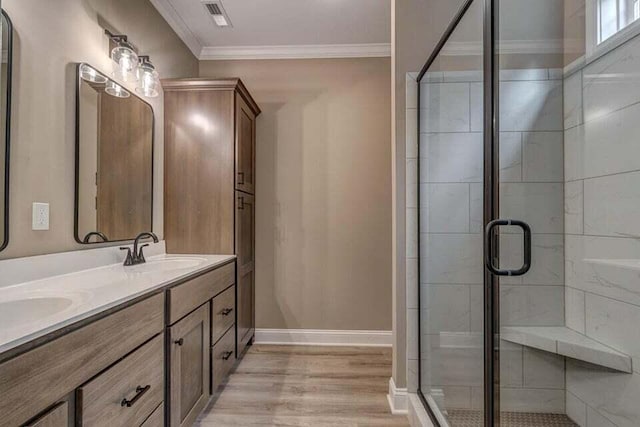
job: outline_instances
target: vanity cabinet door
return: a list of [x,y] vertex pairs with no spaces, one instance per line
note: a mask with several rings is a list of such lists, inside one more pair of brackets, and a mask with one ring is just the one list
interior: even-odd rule
[[169,400],[169,426],[174,427],[191,426],[206,405],[209,397],[210,365],[210,306],[208,302],[186,317],[169,328],[169,348],[167,352],[169,356]]
[[247,193],[254,194],[255,188],[255,114],[240,95],[236,93],[236,189]]
[[32,422],[25,425],[25,427],[68,427],[69,420],[68,413],[68,404],[65,400],[65,402],[61,402],[55,405],[43,415],[38,418]]
[[254,246],[255,212],[254,196],[240,192],[236,192],[236,243],[237,265],[237,337],[238,343],[237,356],[241,355],[245,347],[254,335],[255,314],[254,261],[255,250]]

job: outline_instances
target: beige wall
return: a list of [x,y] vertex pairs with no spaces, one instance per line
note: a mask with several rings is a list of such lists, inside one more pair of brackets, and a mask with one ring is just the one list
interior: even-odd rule
[[[87,62],[104,71],[110,71],[108,40],[104,35],[104,27],[127,34],[143,54],[150,54],[162,77],[197,76],[198,62],[147,0],[2,0],[2,6],[11,18],[15,27],[11,171],[10,238],[9,248],[0,254],[0,259],[87,248],[75,243],[73,239],[75,119],[75,62]],[[163,99],[159,97],[151,101],[156,115],[156,161],[154,227],[159,232],[162,228],[162,107]],[[31,204],[36,201],[50,203],[50,231],[31,231]]]
[[257,328],[274,328],[391,330],[391,155],[390,62],[388,58],[376,59],[225,61],[201,62],[200,75],[211,77],[241,77],[263,111],[257,123],[256,272]]

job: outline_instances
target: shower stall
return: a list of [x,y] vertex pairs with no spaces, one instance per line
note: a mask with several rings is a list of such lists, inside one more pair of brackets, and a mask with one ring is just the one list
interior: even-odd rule
[[407,139],[407,270],[415,266],[416,275],[408,274],[408,382],[435,426],[640,426],[640,160],[640,46],[640,0],[466,0],[420,72],[407,75],[407,135],[418,135]]

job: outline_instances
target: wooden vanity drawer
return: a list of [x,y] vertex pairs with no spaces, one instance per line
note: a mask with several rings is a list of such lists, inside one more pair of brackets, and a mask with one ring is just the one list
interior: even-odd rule
[[57,404],[52,408],[32,422],[26,424],[24,427],[68,427],[68,403],[65,401]]
[[155,409],[155,410],[147,419],[140,427],[164,427],[164,417],[165,415],[164,404],[162,404]]
[[235,262],[231,262],[203,275],[169,289],[167,292],[168,303],[169,323],[171,325],[214,297],[235,282]]
[[235,284],[214,298],[212,304],[212,332],[211,343],[215,344],[229,329],[234,324],[235,316],[235,311],[236,307],[235,302]]
[[160,334],[131,354],[127,356],[115,365],[89,382],[80,387],[77,392],[77,425],[92,426],[140,426],[158,406],[164,400],[164,334]]
[[211,390],[213,394],[228,375],[235,362],[235,329],[231,328],[224,335],[212,348],[212,365],[211,374],[212,372]]

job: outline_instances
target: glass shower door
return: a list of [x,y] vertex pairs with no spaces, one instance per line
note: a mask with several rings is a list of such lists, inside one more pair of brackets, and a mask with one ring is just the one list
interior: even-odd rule
[[482,426],[484,415],[483,286],[483,197],[484,179],[483,156],[484,149],[482,85],[484,80],[482,43],[483,33],[483,1],[474,1],[461,12],[450,29],[450,33],[418,77],[419,89],[419,258],[419,344],[420,396],[441,426]]

